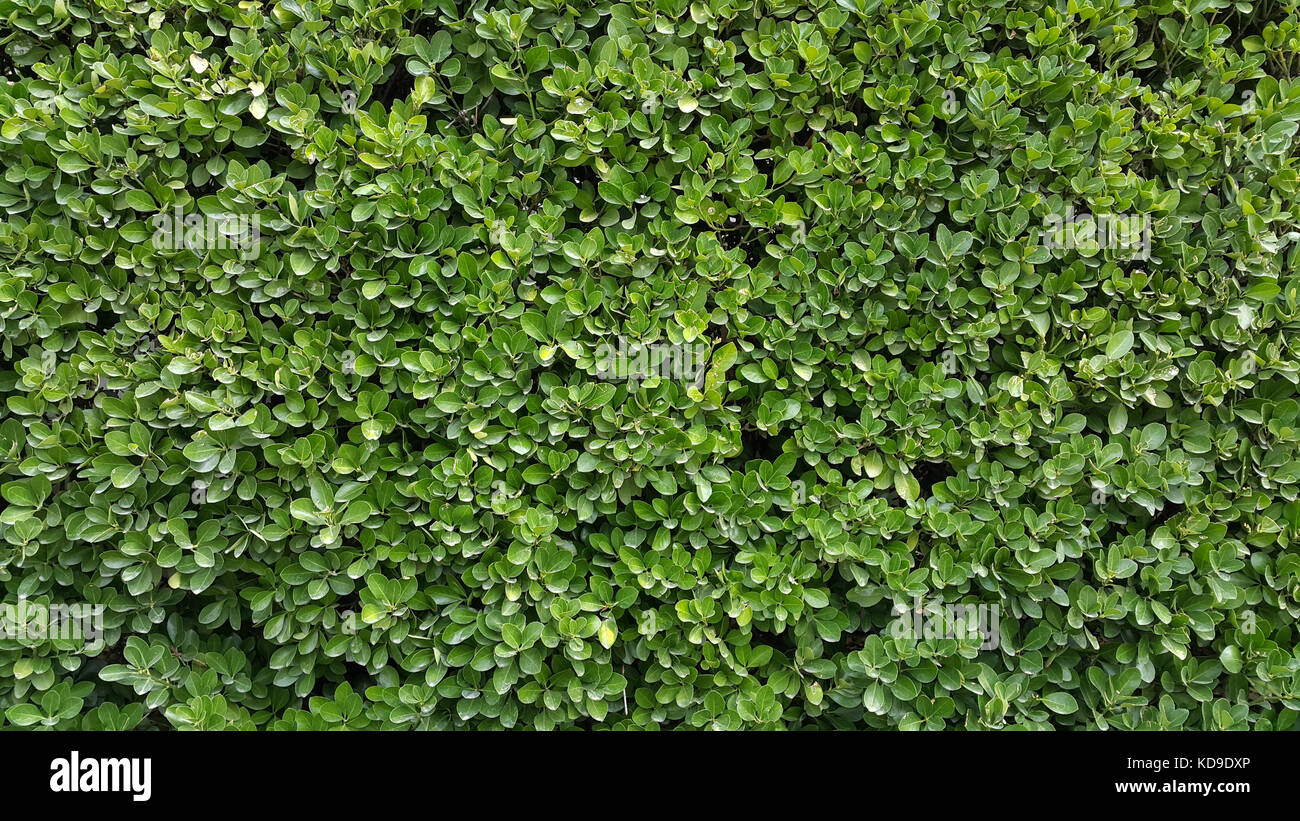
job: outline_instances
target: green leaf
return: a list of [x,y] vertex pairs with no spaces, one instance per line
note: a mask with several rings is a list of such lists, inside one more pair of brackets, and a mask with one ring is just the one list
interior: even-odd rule
[[1113,360],[1121,358],[1132,349],[1134,342],[1134,336],[1132,332],[1127,330],[1121,330],[1111,335],[1106,347],[1106,357]]
[[1054,692],[1043,696],[1043,703],[1053,712],[1060,715],[1067,715],[1075,713],[1078,709],[1078,705],[1076,700],[1072,695],[1062,692]]

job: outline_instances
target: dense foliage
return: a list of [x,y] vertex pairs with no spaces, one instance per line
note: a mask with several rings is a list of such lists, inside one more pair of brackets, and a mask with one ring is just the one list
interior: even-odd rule
[[[1289,728],[1300,712],[1300,462],[1297,124],[1300,108],[1298,0],[641,0],[572,5],[554,0],[0,0],[0,345],[0,583],[10,627],[0,638],[0,711],[6,725],[69,728]],[[77,603],[103,618],[96,637],[37,638],[26,620]],[[996,617],[974,634],[933,619],[957,603]],[[1139,227],[1143,248],[1101,227],[1106,214]],[[918,610],[943,629],[907,634]]]

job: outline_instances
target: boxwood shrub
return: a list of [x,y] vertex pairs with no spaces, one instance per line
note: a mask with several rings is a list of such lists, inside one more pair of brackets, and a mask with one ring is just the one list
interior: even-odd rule
[[522,728],[1289,729],[1300,711],[1299,422],[1298,0],[606,0],[0,0],[0,397],[1,712],[5,726],[98,729]]

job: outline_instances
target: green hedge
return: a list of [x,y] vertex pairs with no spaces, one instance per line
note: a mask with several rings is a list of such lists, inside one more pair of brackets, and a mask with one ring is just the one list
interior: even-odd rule
[[[572,5],[551,0],[246,0],[0,0],[0,208],[0,485],[1,707],[5,726],[76,728],[1290,728],[1300,712],[1299,432],[1300,216],[1295,138],[1300,115],[1298,0],[949,0],[656,0]],[[50,637],[52,606],[67,606],[78,629]]]

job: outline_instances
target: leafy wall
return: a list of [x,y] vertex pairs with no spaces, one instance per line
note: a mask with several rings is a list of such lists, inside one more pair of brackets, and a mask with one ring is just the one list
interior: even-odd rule
[[[1,712],[9,725],[69,728],[1290,728],[1300,708],[1297,404],[1299,35],[1296,0],[950,0],[640,0],[628,3],[243,0],[0,0],[0,397]],[[82,631],[50,638],[53,606],[80,607]]]

